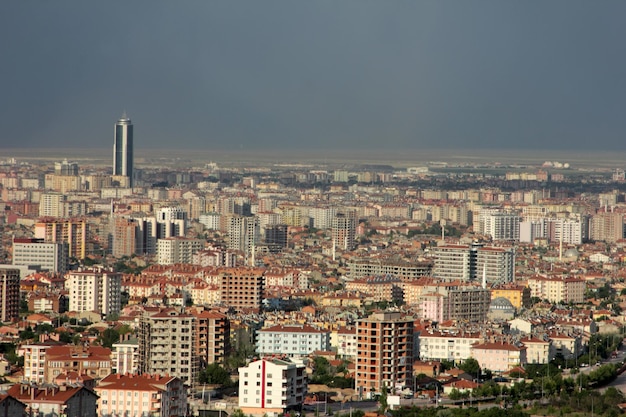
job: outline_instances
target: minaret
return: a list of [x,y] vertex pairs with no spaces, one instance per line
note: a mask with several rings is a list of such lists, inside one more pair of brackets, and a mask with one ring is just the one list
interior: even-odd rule
[[133,150],[133,125],[131,121],[124,112],[121,118],[115,123],[113,155],[113,176],[123,176],[128,177],[128,183],[131,188],[133,185],[133,171],[134,167]]

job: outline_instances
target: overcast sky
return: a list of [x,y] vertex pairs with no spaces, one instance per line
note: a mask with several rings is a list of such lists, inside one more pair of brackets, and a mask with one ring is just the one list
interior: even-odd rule
[[73,1],[1,1],[0,10],[0,147],[111,147],[114,123],[125,109],[135,125],[135,147],[222,149],[345,149],[496,148],[625,150],[626,142],[626,1],[584,1],[374,0],[296,0]]

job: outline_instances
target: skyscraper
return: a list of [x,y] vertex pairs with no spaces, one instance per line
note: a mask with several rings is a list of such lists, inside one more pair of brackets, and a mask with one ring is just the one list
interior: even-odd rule
[[123,176],[128,177],[128,183],[131,188],[133,185],[133,126],[131,121],[124,113],[115,125],[114,142],[113,169],[113,176]]

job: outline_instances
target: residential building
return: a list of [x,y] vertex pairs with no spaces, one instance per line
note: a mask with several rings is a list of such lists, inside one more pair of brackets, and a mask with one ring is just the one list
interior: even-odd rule
[[552,303],[582,303],[584,300],[584,296],[586,285],[584,280],[572,277],[549,277],[536,275],[528,279],[528,283],[531,293],[531,297],[536,297],[547,300]]
[[94,379],[98,380],[110,374],[112,370],[111,355],[111,349],[98,346],[84,346],[62,345],[60,346],[53,346],[45,350],[45,382],[52,383],[58,375],[76,371],[79,375],[85,374]]
[[520,341],[527,349],[526,355],[528,364],[546,364],[553,360],[556,354],[555,349],[550,340],[546,340],[531,336],[528,336],[521,339]]
[[358,340],[356,331],[356,327],[342,327],[336,331],[337,344],[336,342],[337,355],[342,358],[353,360],[356,360],[358,353]]
[[43,343],[36,343],[24,345],[21,348],[24,357],[23,378],[26,381],[40,384],[46,382],[45,374],[46,366],[46,351],[50,348],[59,344],[55,343],[45,342]]
[[[50,384],[43,385],[18,383],[13,385],[7,390],[7,394],[26,405],[26,415],[49,417],[55,416],[72,417],[97,417],[97,400],[98,396],[91,390],[79,384],[49,385]],[[18,416],[21,414],[15,414],[11,416]]]
[[196,345],[196,325],[194,316],[180,312],[173,308],[169,308],[152,315],[145,314],[141,317],[139,337],[139,368],[142,373],[169,375],[180,378],[186,384],[192,387],[197,381],[199,366]]
[[39,269],[59,273],[63,273],[67,270],[68,264],[68,245],[62,242],[52,243],[45,242],[44,239],[26,238],[13,238],[13,246],[12,265],[21,266],[37,267]]
[[204,241],[200,239],[187,238],[183,237],[169,237],[171,238],[159,239],[157,241],[157,262],[162,265],[182,263],[192,263],[193,257],[194,254],[203,249],[204,245]]
[[471,245],[445,245],[433,249],[434,260],[433,276],[444,280],[481,281],[485,277],[487,283],[505,283],[514,281],[515,259],[513,248],[485,247],[481,244],[473,244]]
[[16,320],[19,318],[20,289],[20,270],[12,268],[0,267],[0,321],[4,323]]
[[201,366],[205,366],[209,364],[216,363],[223,364],[231,349],[230,342],[230,321],[227,316],[216,311],[204,311],[196,314],[196,349],[198,358]]
[[138,375],[133,373],[123,374],[111,374],[102,380],[94,390],[99,397],[97,405],[99,417],[136,416],[182,417],[188,415],[187,388],[179,378],[171,376],[143,374]]
[[610,243],[615,242],[624,238],[624,214],[617,212],[601,212],[591,216],[589,231],[589,239],[597,241],[604,241]]
[[6,393],[0,393],[0,417],[16,417],[28,415],[26,414],[27,405]]
[[139,372],[139,342],[137,338],[134,337],[124,338],[117,343],[112,344],[112,371],[118,374],[128,374],[126,373],[134,374]]
[[88,226],[86,220],[72,220],[50,219],[45,219],[35,225],[35,238],[44,239],[45,242],[64,243],[68,244],[68,256],[81,260],[85,258],[88,253]]
[[304,364],[297,364],[286,359],[270,358],[264,358],[250,363],[246,366],[239,368],[239,409],[246,415],[276,417],[283,415],[288,409],[299,409],[304,402],[307,391],[307,381],[305,368]]
[[511,283],[509,284],[502,284],[491,287],[491,298],[494,299],[502,297],[510,301],[513,306],[517,309],[524,307],[529,307],[531,300],[530,289],[524,286]]
[[268,328],[260,329],[257,333],[257,353],[261,355],[274,355],[281,354],[296,357],[306,356],[315,351],[326,351],[330,350],[330,332],[318,329],[306,324],[293,324],[285,325],[279,324]]
[[355,247],[356,241],[356,231],[358,220],[355,211],[338,212],[332,220],[332,226],[331,228],[333,244],[338,248],[344,250],[351,250]]
[[393,276],[374,276],[372,277],[367,277],[345,282],[345,287],[347,291],[355,291],[369,295],[368,299],[372,302],[376,302],[387,301],[397,303],[403,302],[403,291],[402,282],[400,279]]
[[103,315],[118,314],[121,306],[121,274],[116,272],[112,269],[100,268],[84,269],[69,272],[66,276],[65,288],[69,293],[70,301],[69,310],[79,312],[97,312]]
[[419,334],[419,355],[421,360],[445,360],[454,361],[458,363],[470,357],[471,357],[471,345],[484,342],[483,338],[479,333],[463,332],[465,331],[447,332],[430,330]]
[[479,364],[481,369],[490,370],[494,372],[505,372],[517,367],[526,365],[527,361],[527,347],[521,344],[512,344],[504,342],[485,342],[487,343],[476,344],[471,347],[471,355]]
[[413,362],[413,319],[404,317],[401,313],[391,312],[375,313],[366,318],[357,321],[358,350],[355,377],[355,387],[362,395],[370,397],[372,393],[381,392],[384,385],[389,391],[413,386],[412,366]]
[[227,306],[231,306],[237,310],[246,309],[256,312],[260,311],[263,297],[264,281],[264,268],[242,267],[235,267],[233,268],[219,268],[217,272],[222,304]]
[[384,276],[391,275],[408,281],[432,275],[432,262],[408,262],[396,259],[390,259],[374,260],[367,258],[352,258],[347,262],[348,270],[347,276],[351,279],[355,279],[370,276]]

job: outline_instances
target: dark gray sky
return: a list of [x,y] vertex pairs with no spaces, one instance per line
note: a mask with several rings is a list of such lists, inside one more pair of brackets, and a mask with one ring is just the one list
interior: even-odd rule
[[626,150],[626,2],[561,0],[495,1],[345,0],[103,1],[55,1],[1,1],[0,9],[0,147],[108,147],[112,145],[113,124],[125,108],[135,124],[136,147],[223,149],[318,149],[362,147],[371,149],[432,148],[571,149]]

